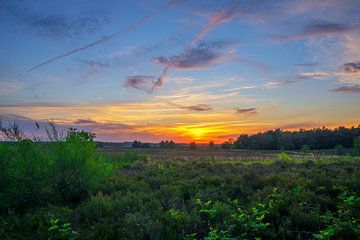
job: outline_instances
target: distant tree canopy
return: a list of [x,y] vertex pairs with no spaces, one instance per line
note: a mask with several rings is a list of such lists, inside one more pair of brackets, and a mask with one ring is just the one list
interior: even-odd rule
[[357,127],[348,128],[341,126],[333,130],[324,127],[307,130],[301,129],[297,131],[285,131],[281,129],[270,130],[265,132],[261,132],[253,135],[244,134],[240,135],[234,143],[236,148],[241,149],[254,149],[277,150],[281,149],[288,150],[297,150],[301,149],[305,146],[307,146],[311,149],[334,149],[338,144],[346,148],[352,148],[354,145],[354,141],[360,134],[360,125]]
[[196,150],[197,149],[197,145],[196,142],[191,142],[189,146],[189,149],[192,150]]
[[165,149],[171,149],[175,148],[175,142],[171,140],[170,141],[166,140],[167,141],[162,141],[159,143],[159,147]]
[[230,138],[229,137],[228,141],[226,141],[221,144],[221,148],[224,149],[233,149],[235,148],[235,144],[234,139]]
[[150,145],[147,143],[143,143],[140,141],[135,140],[132,145],[131,147],[134,148],[150,148]]

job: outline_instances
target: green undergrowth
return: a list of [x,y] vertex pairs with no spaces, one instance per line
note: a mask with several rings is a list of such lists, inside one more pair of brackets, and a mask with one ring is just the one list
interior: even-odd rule
[[283,153],[270,158],[250,161],[205,159],[201,160],[164,160],[148,159],[145,155],[134,152],[125,152],[119,155],[107,156],[97,151],[92,137],[83,132],[72,131],[64,141],[49,143],[35,143],[28,140],[0,144],[0,239],[167,239],[305,239],[357,239],[360,234],[360,158],[347,156],[335,157],[301,158]]

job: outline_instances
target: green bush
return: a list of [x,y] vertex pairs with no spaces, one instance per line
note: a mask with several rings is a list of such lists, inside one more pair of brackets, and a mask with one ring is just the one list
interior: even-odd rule
[[309,145],[305,144],[301,147],[300,151],[304,154],[305,154],[309,153],[310,149]]
[[52,143],[35,143],[29,140],[24,140],[0,145],[0,193],[0,211],[3,212],[10,209],[17,211],[21,211],[32,207],[43,206],[49,203],[63,205],[72,204],[76,204],[84,200],[101,185],[106,176],[113,172],[113,167],[109,164],[96,152],[95,145],[91,134],[70,128],[66,140]]
[[345,155],[345,148],[340,144],[339,144],[335,146],[335,155],[341,155],[339,156],[344,155]]
[[354,153],[358,155],[360,155],[360,137],[359,135],[356,139],[355,137],[354,144]]

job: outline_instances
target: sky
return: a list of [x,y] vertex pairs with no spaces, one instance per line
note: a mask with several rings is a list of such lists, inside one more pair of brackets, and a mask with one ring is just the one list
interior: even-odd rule
[[245,133],[249,134],[276,128],[291,130],[306,128],[360,125],[360,0],[329,0],[325,1],[305,0],[278,1],[204,0],[135,1],[55,0],[0,0],[0,119],[3,127],[15,120],[28,135],[43,133],[48,121],[55,123],[60,129],[74,127],[95,132],[98,140],[116,142],[140,140],[146,142],[158,142],[169,138],[177,142],[208,142],[212,140],[218,143]]

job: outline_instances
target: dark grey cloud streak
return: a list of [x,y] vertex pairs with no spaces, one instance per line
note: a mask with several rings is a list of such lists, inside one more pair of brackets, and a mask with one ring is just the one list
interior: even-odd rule
[[73,16],[62,13],[49,15],[45,15],[32,9],[32,8],[20,6],[14,1],[6,1],[4,0],[0,2],[0,13],[2,13],[13,18],[24,26],[30,31],[44,37],[53,38],[68,38],[79,37],[84,35],[96,33],[109,20],[104,15],[92,12],[90,13],[81,13],[77,16]]
[[238,108],[240,109],[236,109],[236,112],[240,114],[247,114],[245,115],[255,114],[257,113],[256,108]]
[[102,37],[95,41],[81,47],[77,48],[74,49],[40,63],[28,69],[28,73],[38,68],[70,55],[80,52],[104,43],[119,35],[129,32],[157,15],[161,14],[161,12],[165,9],[172,7],[182,2],[182,0],[175,0],[177,1],[172,1],[167,4],[164,6],[158,11],[154,13],[145,16],[139,19],[128,26],[118,31],[108,35]]
[[215,51],[223,48],[225,44],[221,42],[200,42],[198,45],[177,56],[167,57],[160,56],[162,57],[153,58],[153,62],[166,65],[171,65],[173,69],[182,70],[190,70],[202,68],[206,67],[216,62],[221,59],[224,55]]
[[343,93],[360,93],[360,85],[354,85],[350,86],[342,86],[331,90],[334,92]]
[[355,73],[360,72],[360,62],[351,62],[344,64],[341,69],[343,72],[348,73]]
[[285,41],[298,40],[302,40],[302,39],[315,36],[328,35],[336,35],[348,32],[354,29],[360,28],[358,24],[340,23],[317,21],[319,22],[313,22],[305,25],[299,33],[293,35],[283,36],[278,36],[274,38],[280,42]]
[[214,109],[210,106],[206,104],[200,104],[189,106],[187,106],[175,103],[168,103],[169,105],[174,106],[181,109],[186,109],[186,110],[202,112],[203,111],[209,111]]

